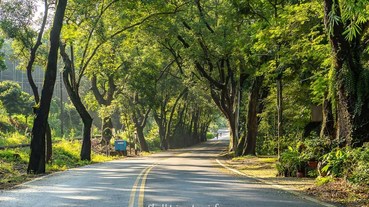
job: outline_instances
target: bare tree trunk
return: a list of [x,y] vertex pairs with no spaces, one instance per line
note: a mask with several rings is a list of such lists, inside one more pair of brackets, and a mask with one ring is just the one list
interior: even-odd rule
[[326,97],[323,103],[323,111],[322,109],[323,114],[323,118],[321,130],[320,135],[320,137],[328,137],[332,140],[336,137],[335,132],[335,128],[334,124],[335,122],[332,109],[332,103],[327,99]]
[[90,161],[91,159],[91,131],[92,123],[93,119],[86,116],[87,117],[83,118],[83,125],[84,123],[83,130],[83,138],[81,150],[80,155],[81,160],[86,160]]
[[45,139],[46,133],[47,123],[53,91],[56,79],[57,67],[58,52],[60,36],[61,31],[63,23],[64,16],[67,3],[67,0],[59,0],[56,10],[54,19],[53,24],[50,35],[50,48],[48,58],[48,60],[43,87],[41,95],[40,105],[36,112],[36,116],[33,127],[32,132],[31,149],[31,153],[28,167],[27,172],[32,173],[38,174],[45,173]]
[[107,117],[103,119],[103,125],[102,134],[102,138],[105,144],[105,145],[109,145],[111,139],[113,135],[112,133],[113,127],[112,119],[109,117]]
[[[354,146],[359,146],[365,141],[369,141],[369,119],[366,113],[368,110],[369,98],[360,92],[364,86],[362,77],[366,77],[361,61],[361,57],[364,51],[363,50],[362,34],[366,34],[369,24],[368,22],[362,23],[358,26],[361,30],[351,41],[346,38],[344,33],[348,25],[352,23],[350,20],[343,22],[341,20],[334,23],[330,20],[332,12],[340,18],[341,16],[341,8],[340,1],[326,0],[324,2],[325,25],[328,31],[330,31],[329,35],[334,61],[334,70],[335,74],[334,79],[336,85],[335,89],[336,93],[337,107],[336,131],[335,133],[337,141],[339,142],[341,146],[349,145]],[[350,87],[346,86],[349,82]]]
[[261,94],[261,90],[264,77],[263,76],[259,76],[255,78],[255,79],[252,86],[251,91],[249,98],[248,108],[247,123],[247,130],[246,141],[243,146],[242,144],[243,150],[242,155],[256,155],[256,141],[258,129],[258,119],[257,115],[259,111]]
[[50,125],[47,122],[46,131],[46,163],[51,162],[52,156],[52,138]]
[[[283,90],[282,81],[282,77],[278,77],[277,82],[277,143],[278,157],[280,154],[280,143],[283,136],[283,93],[282,88]],[[282,76],[281,74],[280,76]]]
[[68,94],[72,102],[81,118],[84,125],[83,132],[83,139],[81,151],[80,155],[82,160],[91,160],[91,128],[93,120],[91,116],[88,112],[81,99],[78,92],[78,86],[74,84],[75,82],[74,76],[72,68],[72,62],[69,58],[65,51],[65,45],[61,43],[60,48],[60,53],[63,59],[65,66],[63,73],[63,80]]
[[145,139],[143,131],[144,127],[138,126],[136,126],[136,130],[139,143],[141,147],[141,150],[145,152],[149,152],[149,148],[147,143]]

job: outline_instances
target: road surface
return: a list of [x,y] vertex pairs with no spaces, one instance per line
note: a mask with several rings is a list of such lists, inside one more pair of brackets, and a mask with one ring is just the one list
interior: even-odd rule
[[290,207],[294,206],[299,207],[321,206],[318,204],[298,197],[289,193],[259,182],[253,179],[229,174],[217,164],[215,160],[220,151],[224,149],[228,143],[227,139],[221,138],[217,140],[212,140],[191,148],[156,154],[149,157],[121,160],[87,166],[52,175],[23,185],[13,190],[0,192],[0,207],[15,206],[49,206],[108,207],[112,206],[127,207],[238,207]]

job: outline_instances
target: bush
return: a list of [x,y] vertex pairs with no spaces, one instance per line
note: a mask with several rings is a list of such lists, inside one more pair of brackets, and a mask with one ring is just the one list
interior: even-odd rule
[[334,177],[340,177],[345,178],[349,181],[355,184],[362,184],[369,185],[369,146],[365,146],[353,149],[348,147],[340,149],[336,149],[329,153],[323,156],[323,166],[322,171]]
[[79,151],[81,148],[81,144],[77,141],[68,141],[64,140],[54,144],[53,149],[53,155],[52,159],[53,159],[52,165],[48,165],[47,168],[49,170],[66,170],[64,169],[80,166],[89,163],[89,162],[79,160]]
[[0,133],[0,139],[0,146],[18,145],[23,144],[28,144],[30,141],[28,137],[24,135],[19,133],[20,132],[12,132],[14,133],[9,133],[1,135]]
[[306,161],[299,151],[296,149],[291,148],[293,147],[288,147],[288,150],[287,150],[282,153],[281,153],[279,161],[276,166],[278,171],[278,175],[283,176],[289,177],[290,176],[296,176],[296,175],[298,171],[302,171],[305,166]]
[[344,167],[347,160],[347,154],[346,149],[341,149],[337,148],[337,149],[323,156],[323,163],[326,165],[322,168],[322,172],[324,172],[328,174],[326,175],[331,175],[335,177],[341,177],[346,173],[343,171],[348,170],[348,169]]
[[210,132],[207,132],[206,137],[207,141],[208,139],[212,139],[216,136],[212,133]]

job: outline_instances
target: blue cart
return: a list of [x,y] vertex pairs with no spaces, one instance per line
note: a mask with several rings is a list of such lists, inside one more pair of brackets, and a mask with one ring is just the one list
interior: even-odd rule
[[125,157],[127,154],[126,148],[127,146],[127,142],[124,140],[116,140],[115,143],[115,151],[116,151],[123,154]]

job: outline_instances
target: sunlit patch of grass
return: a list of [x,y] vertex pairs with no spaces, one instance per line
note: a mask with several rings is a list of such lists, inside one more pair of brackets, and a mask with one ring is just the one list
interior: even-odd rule
[[15,145],[26,144],[30,142],[29,138],[23,134],[22,134],[18,132],[12,132],[8,133],[5,133],[0,136],[0,146],[6,146]]
[[0,150],[0,189],[6,188],[18,184],[27,180],[31,177],[26,174],[26,170],[28,161],[28,153],[26,153],[30,150],[22,149],[8,149],[4,150]]
[[92,153],[92,158],[91,158],[93,163],[96,163],[109,161],[114,160],[122,157],[116,156],[108,156],[101,154]]
[[[95,163],[110,161],[116,159],[121,159],[121,156],[107,156],[104,154],[100,154],[92,151],[91,157],[92,161],[84,161],[80,160],[81,141],[77,140],[72,141],[68,140],[60,140],[53,144],[53,151],[52,162],[46,165],[46,172],[63,171],[72,168],[90,164]],[[36,176],[33,175],[27,175],[26,172],[29,159],[30,152],[30,148],[19,148],[13,149],[0,150],[0,189],[7,188],[19,184],[28,180]]]
[[110,161],[121,157],[116,156],[107,156],[103,154],[99,154],[94,152],[92,152],[91,157],[91,161],[80,160],[80,156],[81,142],[76,140],[73,141],[63,140],[53,145],[53,159],[52,163],[47,166],[47,170],[54,171],[62,171],[67,169],[76,167],[86,165],[93,163],[96,163]]
[[274,177],[277,175],[277,171],[275,166],[277,161],[277,157],[274,156],[270,157],[263,156],[265,157],[251,156],[243,156],[241,157],[237,157],[233,158],[227,162],[229,165],[233,167],[250,176],[267,178],[270,177]]

